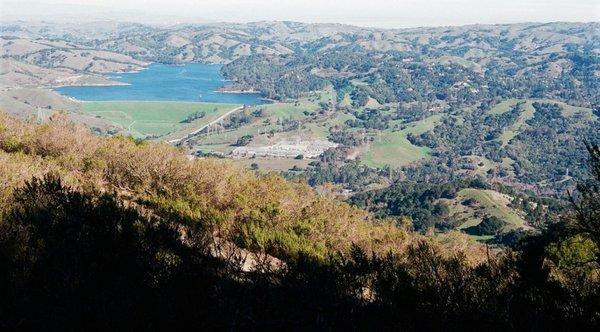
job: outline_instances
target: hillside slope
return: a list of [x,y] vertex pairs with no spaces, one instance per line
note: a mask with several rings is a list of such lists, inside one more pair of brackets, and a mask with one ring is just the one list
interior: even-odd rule
[[[132,204],[163,218],[179,220],[182,224],[194,224],[209,228],[214,236],[234,242],[243,247],[268,253],[283,258],[305,253],[315,257],[325,257],[328,252],[348,249],[354,243],[367,250],[381,253],[389,250],[400,251],[417,238],[387,221],[377,221],[369,213],[317,194],[305,184],[289,182],[275,175],[257,176],[226,161],[209,159],[189,159],[185,154],[166,144],[138,143],[123,137],[104,138],[98,137],[58,116],[45,125],[30,124],[0,114],[0,180],[4,185],[0,194],[3,201],[10,202],[13,191],[32,178],[50,173],[61,178],[65,185],[84,190],[116,193],[124,203]],[[2,210],[8,209],[11,204],[4,204]]]
[[[305,184],[289,182],[277,176],[260,176],[218,159],[190,159],[172,146],[138,141],[122,137],[100,138],[58,116],[45,125],[35,125],[0,114],[0,207],[0,327],[6,329],[87,329],[91,328],[164,329],[197,327],[209,329],[244,329],[295,328],[312,330],[361,328],[421,330],[467,327],[481,328],[521,326],[528,329],[579,326],[587,330],[598,324],[598,246],[582,231],[558,240],[552,232],[529,238],[520,251],[491,252],[455,233],[438,241],[410,232],[387,221],[376,221],[371,214],[317,194]],[[600,150],[596,148],[596,165],[600,165]]]

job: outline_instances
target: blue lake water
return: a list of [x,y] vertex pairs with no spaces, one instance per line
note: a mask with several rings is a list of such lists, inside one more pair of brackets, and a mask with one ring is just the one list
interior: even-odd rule
[[161,64],[152,64],[147,69],[133,73],[122,73],[106,75],[114,80],[129,84],[121,86],[75,86],[55,88],[58,93],[84,101],[142,100],[153,101],[190,101],[245,104],[251,105],[268,103],[260,98],[260,94],[236,94],[215,92],[221,87],[229,83],[220,75],[221,65],[191,64],[180,66]]

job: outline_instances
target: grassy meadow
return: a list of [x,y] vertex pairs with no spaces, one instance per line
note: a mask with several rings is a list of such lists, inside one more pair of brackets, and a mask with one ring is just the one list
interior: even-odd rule
[[436,123],[441,119],[442,115],[438,114],[429,117],[422,120],[411,123],[403,130],[396,131],[389,129],[382,131],[371,144],[365,154],[361,156],[363,162],[367,165],[373,167],[381,167],[386,165],[395,166],[402,166],[421,159],[428,157],[430,149],[426,147],[419,147],[412,144],[408,141],[407,136],[410,132],[415,135],[419,135],[433,129]]
[[[524,227],[525,222],[522,216],[509,206],[510,202],[510,198],[498,192],[491,190],[487,190],[468,188],[460,190],[457,194],[456,198],[449,200],[445,200],[448,204],[450,208],[450,214],[462,222],[457,229],[464,229],[479,224],[484,216],[495,216],[507,222],[506,230]],[[472,206],[466,206],[461,203],[469,199],[474,200],[476,203]]]
[[521,113],[520,115],[513,125],[505,129],[499,139],[505,147],[506,145],[527,126],[526,121],[534,117],[535,110],[532,103],[536,102],[557,104],[563,108],[562,115],[566,117],[572,117],[580,114],[587,118],[595,118],[591,109],[583,107],[579,107],[567,104],[559,101],[547,99],[508,99],[497,104],[490,110],[490,114],[502,114],[509,111],[519,103],[523,103],[520,106]]
[[[109,120],[124,127],[130,134],[136,137],[155,136],[162,136],[184,130],[199,127],[217,118],[228,111],[240,105],[232,104],[211,103],[191,102],[164,102],[142,101],[103,101],[99,102],[83,102],[83,111],[92,115]],[[197,112],[206,112],[205,116],[188,124],[182,122],[190,115]]]

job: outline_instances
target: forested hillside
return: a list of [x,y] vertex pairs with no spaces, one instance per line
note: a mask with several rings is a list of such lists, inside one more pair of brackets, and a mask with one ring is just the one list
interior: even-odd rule
[[[401,220],[374,219],[370,213],[318,194],[305,184],[289,182],[276,175],[260,175],[233,166],[229,161],[210,159],[190,159],[182,152],[168,145],[121,137],[101,138],[58,117],[43,126],[0,115],[0,246],[0,326],[4,329],[157,329],[183,327],[219,329],[271,328],[314,329],[436,329],[466,326],[489,329],[592,329],[600,323],[599,250],[600,149],[588,145],[590,173],[582,178],[571,207],[556,218],[560,220],[537,235],[530,236],[513,250],[486,248],[455,232],[436,238],[411,232]],[[404,214],[390,206],[390,213]],[[494,220],[484,223],[493,228]]]
[[597,105],[598,101],[598,23],[580,24],[550,23],[546,24],[528,24],[387,30],[365,29],[323,37],[304,43],[292,54],[256,54],[236,60],[224,67],[225,75],[263,91],[272,98],[294,98],[316,86],[332,81],[336,89],[351,94],[356,105],[365,106],[369,96],[380,103],[422,101],[447,101],[456,107],[494,98],[553,98],[561,100],[577,100],[581,106]]

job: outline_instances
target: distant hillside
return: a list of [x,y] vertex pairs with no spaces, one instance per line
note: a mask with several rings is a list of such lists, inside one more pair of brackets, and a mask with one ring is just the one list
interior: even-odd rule
[[351,94],[356,103],[365,106],[370,97],[376,99],[379,103],[421,101],[469,102],[483,99],[513,96],[518,97],[537,97],[575,99],[582,105],[598,104],[597,84],[600,73],[597,24],[550,23],[546,24],[525,24],[394,30],[381,30],[365,29],[328,35],[309,41],[292,41],[296,47],[291,55],[255,53],[228,64],[222,71],[229,77],[263,92],[273,98],[294,98],[302,93],[331,82],[339,89]]
[[62,40],[58,41],[22,38],[16,38],[3,36],[0,40],[1,59],[0,68],[1,88],[52,86],[75,85],[110,85],[119,83],[104,77],[99,74],[140,70],[146,63],[121,54],[93,49]]

